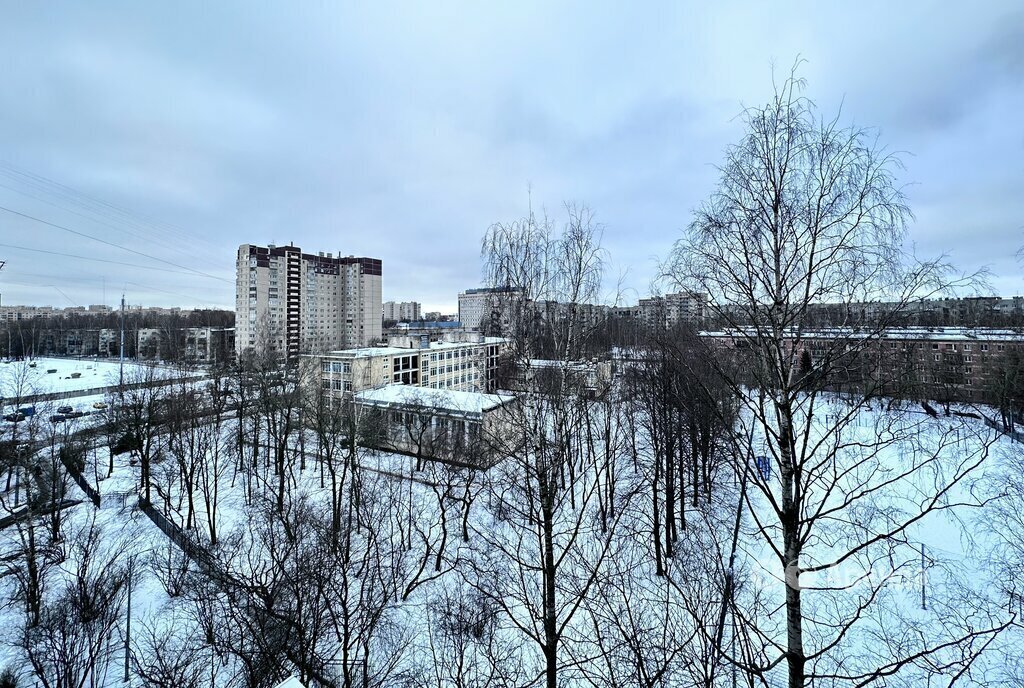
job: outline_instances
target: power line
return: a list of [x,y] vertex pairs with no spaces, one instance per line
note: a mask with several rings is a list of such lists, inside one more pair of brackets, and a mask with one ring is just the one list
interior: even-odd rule
[[[124,286],[131,285],[138,287],[144,291],[158,292],[183,298],[192,303],[205,304],[219,309],[232,310],[232,308],[223,306],[223,302],[206,300],[193,295],[157,288],[148,284],[126,281]],[[42,282],[29,282],[5,280],[6,284],[30,288],[57,287],[52,281],[59,281],[63,276],[17,272],[16,276],[20,277],[39,278]],[[94,285],[101,284],[101,280],[84,276],[80,276],[72,279],[76,284],[87,285]],[[62,286],[69,286],[66,282]]]
[[27,247],[0,243],[0,247],[32,252],[73,258],[90,261],[106,263],[148,270],[153,270],[167,272],[175,274],[190,274],[179,270],[174,270],[166,268],[136,264],[106,259],[90,257],[40,249],[35,249]]
[[[169,234],[186,238],[190,241],[206,243],[210,248],[215,245],[202,237],[197,236],[179,226],[132,210],[88,194],[62,183],[32,172],[18,169],[6,161],[0,161],[0,173],[15,181],[23,183],[43,193],[57,196],[83,209],[120,222],[125,222],[144,230],[148,234],[152,234],[155,241],[163,243],[175,251],[173,244],[162,242],[163,236]],[[68,208],[50,202],[13,187],[4,186],[16,192],[58,207]],[[118,230],[131,234],[131,230],[124,228]],[[75,213],[94,221],[94,218]]]
[[[181,252],[151,229],[142,232],[134,231],[131,227],[121,226],[122,222],[131,222],[130,218],[126,220],[110,216],[109,213],[98,211],[72,198],[66,200],[83,208],[90,213],[76,211],[61,203],[55,202],[9,185],[0,183],[0,188],[10,190],[37,201],[84,219],[111,229],[121,234],[140,239],[159,245],[167,250]],[[169,234],[168,230],[161,230],[165,233]],[[195,240],[190,236],[188,240]],[[105,214],[109,219],[104,219]],[[4,171],[0,169],[0,175]]]
[[213,275],[142,252],[102,239],[86,233],[71,229],[67,227],[2,206],[0,206],[0,210],[79,236],[153,260],[212,279],[229,283],[233,281]]
[[75,306],[80,307],[82,306],[73,300],[64,292],[60,288],[55,285],[49,285],[58,292],[69,302]]

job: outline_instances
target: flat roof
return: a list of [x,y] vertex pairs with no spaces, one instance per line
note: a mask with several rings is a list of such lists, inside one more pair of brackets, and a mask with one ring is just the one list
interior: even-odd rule
[[513,395],[489,394],[441,389],[436,389],[400,384],[392,384],[379,388],[358,392],[353,396],[357,401],[379,405],[404,405],[429,407],[449,411],[480,414],[515,400]]
[[[407,355],[416,353],[490,344],[498,344],[508,341],[504,338],[498,337],[486,337],[481,341],[453,342],[431,342],[429,348],[384,346],[330,351],[322,355],[326,357],[366,357],[396,355]],[[321,355],[312,354],[313,358]]]
[[395,347],[366,347],[362,348],[332,351],[322,355],[328,357],[367,357],[397,355],[406,355],[418,352],[422,350],[418,349]]
[[[914,327],[910,328],[891,328],[883,330],[872,328],[857,329],[851,328],[809,329],[799,334],[802,339],[854,338],[874,338],[881,339],[965,341],[1024,341],[1024,331],[1001,328],[996,329],[945,327]],[[700,336],[727,338],[741,337],[756,334],[755,329],[738,328],[730,330],[706,331],[699,332]],[[786,331],[783,336],[789,336]]]

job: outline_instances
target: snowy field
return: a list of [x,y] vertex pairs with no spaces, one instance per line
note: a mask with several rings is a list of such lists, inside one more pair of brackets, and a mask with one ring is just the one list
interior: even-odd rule
[[[329,599],[344,633],[317,628],[314,646],[337,664],[344,656],[364,659],[386,679],[381,685],[422,685],[409,677],[432,674],[431,686],[489,685],[488,675],[512,674],[522,686],[535,682],[544,660],[527,634],[538,629],[538,577],[513,564],[511,553],[536,562],[538,544],[526,510],[520,467],[509,461],[484,474],[431,464],[416,473],[412,457],[360,449],[354,459],[365,470],[352,472],[341,442],[327,465],[312,433],[290,435],[283,480],[274,469],[273,437],[257,425],[226,418],[215,431],[199,426],[160,441],[160,457],[153,465],[153,503],[255,590],[270,589],[311,613]],[[834,623],[873,595],[857,623],[830,654],[811,660],[819,671],[870,664],[895,641],[905,647],[1004,622],[1014,607],[1006,597],[1005,537],[1000,509],[1024,510],[1006,488],[1019,468],[1020,447],[973,419],[861,409],[836,438],[827,439],[834,415],[849,413],[840,401],[807,424],[809,441],[834,442],[835,465],[853,467],[836,492],[822,491],[818,504],[823,511],[839,508],[870,480],[881,485],[869,504],[838,513],[808,538],[804,567],[830,562],[856,542],[910,518],[933,498],[937,486],[955,483],[939,497],[940,506],[893,537],[874,543],[825,573],[803,573],[808,651],[831,642]],[[696,629],[719,618],[714,601],[727,556],[735,483],[716,491],[725,511],[691,512],[663,578],[655,575],[651,552],[648,470],[625,450],[632,443],[641,460],[651,451],[646,436],[616,411],[614,438],[606,447],[614,465],[582,475],[559,502],[555,547],[565,563],[556,588],[562,632],[560,685],[636,685],[636,674],[665,671],[659,686],[692,686],[717,669],[712,685],[729,685],[729,672],[716,665]],[[189,576],[201,576],[133,504],[140,481],[140,464],[130,453],[111,458],[105,446],[89,451],[83,472],[104,496],[129,494],[123,509],[116,498],[97,511],[87,501],[65,512],[70,538],[101,525],[103,549],[137,561],[131,625],[138,633],[169,634],[168,646],[197,658],[216,685],[229,685],[241,665],[202,643],[209,618],[243,633],[249,622],[219,592],[189,593]],[[771,533],[771,500],[781,496],[777,468],[762,473],[765,492],[752,495],[741,524],[736,563],[737,601],[755,617],[763,637],[783,642],[782,569],[762,534]],[[997,637],[956,686],[1010,686],[1020,638],[1013,628]],[[19,662],[18,636],[26,613],[13,603],[0,610],[0,669]],[[350,516],[356,479],[362,516],[343,534],[353,559],[337,559],[328,534],[332,511]],[[51,595],[72,578],[77,566],[75,548],[66,546],[68,557],[49,571]],[[120,626],[114,633],[109,673],[96,686],[121,686]],[[611,540],[602,534],[600,493],[617,490]],[[919,672],[904,670],[886,686],[938,685]],[[0,555],[17,551],[24,532],[12,527],[0,533]],[[745,419],[754,453],[766,452],[763,429]],[[784,665],[765,672],[763,686],[785,686]],[[293,581],[312,580],[322,589],[310,598]],[[288,507],[282,516],[273,508],[281,485]],[[480,597],[491,586],[507,591],[493,599]],[[6,576],[0,584],[10,597],[15,579]],[[601,424],[604,410],[595,407],[589,420]],[[416,476],[414,482],[374,471]],[[736,640],[758,650],[752,636]],[[68,496],[84,498],[72,482]],[[239,460],[238,437],[247,442]]]
[[[37,358],[32,360],[0,362],[0,399],[14,399],[44,394],[54,394],[60,397],[55,400],[33,402],[39,414],[48,416],[56,412],[57,407],[70,406],[77,411],[93,411],[93,404],[107,401],[107,391],[88,394],[82,392],[116,386],[121,378],[121,366],[119,362],[93,359]],[[176,379],[201,375],[199,371],[191,370],[184,371],[170,366],[149,366],[126,361],[124,365],[124,379],[128,382],[147,379],[162,380]],[[25,404],[16,403],[6,403],[2,405],[4,415]]]
[[[120,373],[120,362],[90,359],[37,358],[30,361],[6,361],[0,364],[0,396],[7,397],[21,395],[48,393],[70,392],[114,385],[118,384]],[[146,367],[126,361],[125,366],[126,378],[137,374]]]

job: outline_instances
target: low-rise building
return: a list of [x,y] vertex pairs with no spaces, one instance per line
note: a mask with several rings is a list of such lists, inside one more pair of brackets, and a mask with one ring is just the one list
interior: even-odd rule
[[389,338],[388,346],[351,349],[304,356],[304,378],[313,377],[320,380],[321,387],[337,397],[391,384],[402,384],[426,388],[471,392],[485,392],[493,390],[499,358],[507,346],[507,340],[474,334],[462,341],[431,341],[427,335]]
[[601,397],[610,389],[613,377],[612,361],[571,361],[540,359],[530,359],[527,363],[516,366],[510,385],[511,389],[541,393],[562,393],[569,391],[595,398]]
[[[943,401],[982,402],[990,403],[998,400],[1008,372],[1024,361],[1024,332],[1011,329],[943,327],[906,327],[881,330],[850,328],[822,328],[803,332],[789,339],[793,353],[801,359],[801,365],[813,371],[817,363],[828,358],[830,368],[843,374],[842,379],[824,380],[826,384],[855,385],[871,384],[877,386],[879,394],[913,395]],[[749,346],[750,339],[743,328],[700,333],[722,347],[742,350]]]
[[513,421],[517,401],[514,396],[417,387],[401,384],[394,384],[353,394],[353,404],[363,426],[368,429],[363,435],[368,444],[377,448],[411,454],[420,459],[431,459],[480,468],[490,467],[514,444],[516,425]]
[[225,363],[233,360],[235,348],[235,328],[199,327],[169,329],[161,328],[140,328],[137,333],[137,357],[141,360],[180,361],[199,363]]

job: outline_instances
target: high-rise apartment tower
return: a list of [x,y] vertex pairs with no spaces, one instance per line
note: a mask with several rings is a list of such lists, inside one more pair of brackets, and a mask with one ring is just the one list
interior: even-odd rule
[[300,354],[367,346],[382,336],[381,310],[382,262],[378,259],[359,257],[335,257],[329,253],[307,254],[294,245],[263,247],[244,244],[239,247],[236,262],[236,350],[240,356],[247,350],[291,358]]

